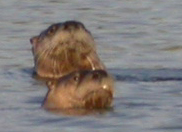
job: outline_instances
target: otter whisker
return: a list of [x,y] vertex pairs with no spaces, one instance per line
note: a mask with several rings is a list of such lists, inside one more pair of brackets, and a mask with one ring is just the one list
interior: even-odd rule
[[96,69],[90,58],[87,56],[87,60],[88,60],[92,68],[92,70],[95,70]]

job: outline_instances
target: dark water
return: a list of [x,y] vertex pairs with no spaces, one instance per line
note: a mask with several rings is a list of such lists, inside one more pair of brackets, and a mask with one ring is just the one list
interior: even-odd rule
[[[1,42],[0,53],[0,127],[0,131],[5,132],[30,132],[34,131],[41,132],[69,132],[73,131],[80,132],[90,131],[115,132],[182,132],[182,90],[182,36],[182,0],[111,0],[100,1],[92,0],[33,0],[26,1],[20,0],[0,0],[0,38]],[[84,23],[94,36],[97,43],[98,51],[101,58],[115,79],[115,92],[113,110],[85,116],[71,116],[54,114],[46,111],[41,108],[41,104],[47,91],[45,84],[32,78],[31,75],[33,64],[33,60],[31,52],[31,46],[29,42],[29,38],[37,34],[52,23],[64,21],[72,19],[78,20]]]

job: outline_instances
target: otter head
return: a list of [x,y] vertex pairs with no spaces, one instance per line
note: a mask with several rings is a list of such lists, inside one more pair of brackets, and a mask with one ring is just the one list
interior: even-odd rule
[[112,78],[108,75],[106,71],[102,70],[96,70],[94,71],[84,71],[74,72],[68,75],[63,77],[58,81],[53,82],[48,82],[48,86],[49,90],[44,100],[43,107],[47,109],[61,109],[78,108],[93,109],[97,109],[110,107],[112,102],[113,96],[113,82]]
[[35,68],[36,73],[40,76],[43,77],[54,78],[58,78],[74,71],[81,70],[88,70],[105,69],[104,65],[103,64],[100,60],[96,52],[94,39],[93,38],[91,34],[85,27],[81,22],[73,21],[65,21],[67,22],[53,24],[45,30],[40,33],[40,35],[31,38],[30,41],[32,45],[32,50],[34,58]]

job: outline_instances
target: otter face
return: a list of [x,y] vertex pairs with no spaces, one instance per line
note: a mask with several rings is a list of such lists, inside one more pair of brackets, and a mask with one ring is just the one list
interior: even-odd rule
[[89,109],[106,108],[110,106],[111,106],[112,101],[113,97],[113,81],[111,77],[103,70],[97,70],[93,71],[83,71],[75,72],[63,77],[57,82],[49,82],[48,85],[49,90],[45,98],[43,105],[44,108],[49,109],[56,109],[77,108],[84,108]]
[[81,22],[73,21],[65,21],[67,22],[53,24],[45,30],[40,33],[40,35],[31,38],[30,41],[32,45],[32,50],[34,58],[35,68],[36,73],[40,76],[43,77],[54,78],[58,78],[74,71],[81,70],[86,70],[105,69],[104,65],[103,64],[100,60],[96,52],[94,39],[93,38],[91,34],[85,27]]

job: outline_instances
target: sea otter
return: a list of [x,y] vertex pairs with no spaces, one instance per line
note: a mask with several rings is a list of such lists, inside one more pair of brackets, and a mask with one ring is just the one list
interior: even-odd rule
[[110,107],[112,103],[113,95],[113,82],[112,78],[106,71],[102,70],[83,70],[81,71],[76,71],[65,76],[60,78],[58,81],[51,81],[47,83],[49,89],[47,94],[44,100],[43,106],[44,108],[49,110],[54,109],[70,109],[74,108],[95,109],[100,109]]
[[105,66],[104,65],[99,58],[96,52],[95,43],[95,42],[91,34],[85,27],[81,22],[73,21],[65,21],[67,22],[60,23],[56,23],[52,25],[45,30],[40,33],[40,35],[31,38],[30,41],[32,45],[32,50],[34,58],[34,62],[35,66],[34,67],[36,75],[37,75],[44,78],[58,78],[68,74],[75,71],[84,70],[96,70],[100,69],[105,70]]

